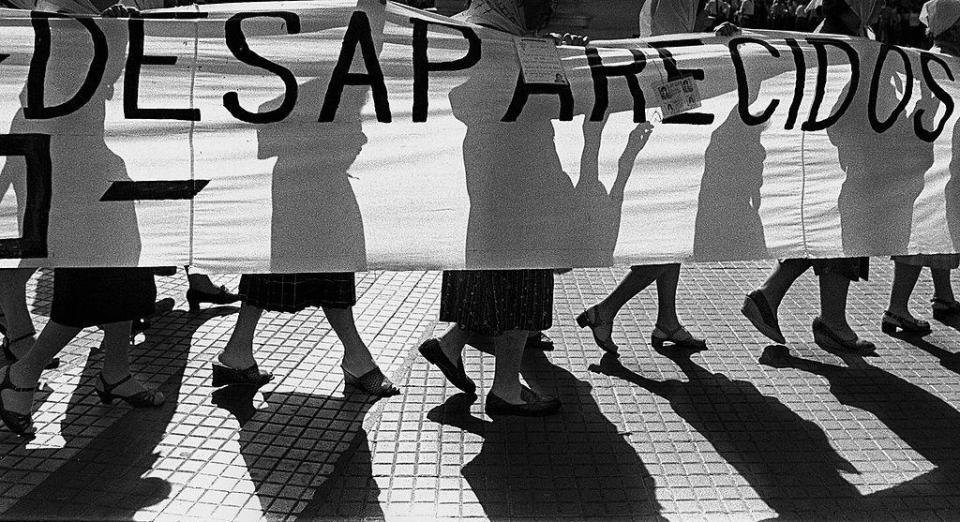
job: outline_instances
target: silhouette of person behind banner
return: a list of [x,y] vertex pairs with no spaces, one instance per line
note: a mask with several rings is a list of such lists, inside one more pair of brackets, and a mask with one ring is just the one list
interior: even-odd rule
[[[362,217],[348,171],[367,142],[361,123],[361,110],[367,98],[367,89],[347,85],[343,91],[335,122],[316,122],[316,107],[309,103],[298,103],[292,114],[283,122],[261,127],[258,131],[259,159],[277,157],[272,179],[271,272],[316,272],[317,266],[327,266],[332,271],[348,272],[366,264],[366,251]],[[328,83],[314,78],[300,87],[298,100],[323,100]],[[261,106],[260,112],[277,107],[282,98],[277,98]]]
[[[870,76],[862,75],[851,104],[837,122],[825,130],[837,150],[839,163],[846,176],[839,195],[838,206],[841,222],[843,251],[848,255],[885,255],[907,252],[913,219],[913,207],[924,186],[924,175],[933,163],[933,144],[919,139],[914,130],[914,115],[921,109],[929,115],[935,113],[935,105],[929,92],[914,90],[914,97],[921,96],[912,111],[900,110],[889,128],[882,133],[872,129],[868,116]],[[898,77],[903,73],[899,60],[890,56],[885,64],[897,64],[896,69],[885,65],[881,78],[877,81],[876,114],[881,121],[890,116],[904,95],[898,92],[908,88]],[[880,48],[877,44],[858,47],[861,63],[875,63]],[[841,92],[837,106],[845,99],[852,86],[848,84]]]

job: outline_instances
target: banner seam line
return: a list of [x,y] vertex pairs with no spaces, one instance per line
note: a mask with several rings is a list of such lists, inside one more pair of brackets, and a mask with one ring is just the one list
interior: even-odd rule
[[[190,103],[191,109],[196,109],[195,90],[199,56],[199,22],[193,24],[195,29],[194,42],[194,48],[193,65],[191,73],[190,96]],[[189,203],[189,223],[188,246],[188,265],[192,266],[194,261],[195,205],[195,198],[190,198]],[[190,181],[195,183],[196,179],[195,170],[195,142],[194,144],[196,121],[191,120],[190,125],[189,144],[190,172]],[[199,9],[195,3],[194,7],[199,13]]]

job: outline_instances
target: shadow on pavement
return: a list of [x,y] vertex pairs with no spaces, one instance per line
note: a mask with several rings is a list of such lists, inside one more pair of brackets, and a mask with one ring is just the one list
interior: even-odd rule
[[472,416],[468,408],[476,399],[474,395],[457,394],[429,412],[428,419],[459,428],[484,438],[480,453],[462,467],[462,472],[489,519],[517,518],[554,519],[562,517],[593,518],[627,517],[660,519],[661,506],[656,498],[654,480],[634,448],[602,412],[591,392],[593,386],[550,362],[542,352],[527,353],[531,364],[539,364],[538,377],[547,378],[556,384],[565,406],[560,414],[544,418],[503,417],[488,421]]
[[[373,477],[369,457],[364,465],[358,465],[358,459],[342,458],[355,452],[358,447],[366,447],[366,434],[362,425],[367,413],[376,402],[375,398],[362,392],[351,393],[341,396],[329,396],[290,392],[263,392],[264,407],[258,408],[253,404],[260,390],[247,386],[227,386],[212,393],[213,404],[230,412],[240,423],[239,445],[265,516],[286,517],[293,513],[306,520],[322,517],[337,517],[382,519],[384,515],[377,501],[379,489]],[[367,498],[347,499],[325,503],[325,485],[340,461],[350,461],[354,475],[349,478],[355,491],[364,491]],[[362,481],[363,487],[357,488],[354,481]]]
[[[120,400],[109,406],[101,404],[94,392],[94,385],[99,376],[103,355],[101,350],[94,350],[89,357],[78,386],[72,395],[61,424],[61,433],[67,448],[78,447],[83,448],[3,514],[4,519],[77,519],[100,520],[132,519],[140,509],[159,503],[170,496],[172,489],[168,481],[158,478],[140,478],[151,471],[158,457],[154,450],[163,437],[177,408],[183,375],[187,362],[194,333],[209,319],[234,312],[232,308],[213,308],[197,313],[175,310],[163,316],[163,321],[179,325],[176,333],[156,338],[148,331],[145,343],[131,348],[131,370],[146,383],[150,378],[149,371],[159,363],[169,376],[160,387],[166,397],[165,405],[155,409],[132,409]],[[123,408],[127,410],[120,418],[112,422],[100,415],[111,408]],[[30,451],[30,457],[46,458],[61,450]],[[156,361],[154,355],[162,343],[163,361]],[[138,356],[145,353],[149,360]],[[104,424],[106,429],[96,433]]]
[[815,424],[799,416],[778,400],[764,395],[750,382],[731,379],[722,374],[713,373],[691,361],[687,353],[676,353],[671,356],[688,378],[686,382],[676,380],[658,381],[646,378],[624,367],[614,355],[605,355],[599,364],[590,365],[591,371],[627,381],[668,400],[676,413],[708,440],[720,456],[744,478],[764,502],[782,517],[791,518],[836,517],[838,506],[856,501],[860,495],[857,489],[842,477],[841,472],[856,473],[856,468],[833,449],[824,432]]

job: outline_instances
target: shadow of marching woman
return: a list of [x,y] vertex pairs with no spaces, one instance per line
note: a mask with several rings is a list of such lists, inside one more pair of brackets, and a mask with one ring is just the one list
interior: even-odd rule
[[[924,458],[936,466],[953,471],[954,477],[960,469],[960,439],[956,436],[960,431],[960,414],[955,407],[928,391],[881,368],[869,364],[862,357],[851,354],[842,354],[846,367],[812,361],[791,355],[786,347],[771,346],[766,348],[759,362],[775,368],[792,368],[826,378],[830,385],[830,391],[841,404],[869,412]],[[950,492],[960,497],[960,485],[955,480],[950,485],[954,490]]]
[[[815,516],[834,518],[840,513],[856,515],[860,492],[841,476],[840,472],[857,473],[856,469],[833,448],[822,429],[799,416],[777,399],[764,395],[751,382],[731,379],[722,374],[713,373],[690,360],[690,351],[674,351],[664,354],[673,360],[688,378],[687,382],[651,380],[625,368],[615,356],[607,353],[598,364],[590,365],[591,371],[630,382],[669,401],[673,410],[706,439],[723,459],[743,477],[765,503],[782,517],[811,519]],[[830,502],[811,503],[810,498],[816,498]]]
[[[133,358],[132,364],[139,369],[150,369],[167,377],[161,387],[169,400],[157,409],[147,410],[133,409],[122,414],[90,439],[90,431],[99,429],[102,423],[89,415],[104,410],[92,396],[102,355],[100,351],[91,352],[76,389],[71,396],[61,423],[61,433],[67,448],[80,448],[68,461],[3,513],[3,518],[130,520],[143,508],[159,503],[171,496],[173,486],[166,480],[155,477],[142,477],[152,471],[158,458],[155,448],[165,435],[178,405],[184,373],[190,353],[193,336],[209,319],[232,314],[235,309],[231,307],[208,308],[198,313],[176,310],[169,312],[156,322],[157,328],[146,332],[146,340],[136,348],[145,355]],[[158,332],[165,330],[164,326],[177,329],[161,336]]]
[[[366,415],[376,402],[376,398],[364,393],[346,393],[342,396],[317,395],[299,392],[267,392],[262,395],[263,407],[253,405],[259,390],[250,386],[230,385],[212,392],[212,403],[234,415],[239,424],[239,445],[265,517],[295,515],[307,521],[323,517],[366,519],[382,519],[384,515],[378,504],[379,491],[369,460],[359,466],[351,456],[368,443],[363,424]],[[328,481],[340,479],[338,468],[350,464],[350,481],[362,481],[366,496],[354,502],[348,500],[327,502]]]
[[535,368],[541,379],[554,382],[564,403],[578,405],[576,410],[564,411],[554,417],[537,419],[494,417],[492,422],[472,416],[468,410],[477,396],[463,393],[452,396],[443,404],[432,409],[428,414],[429,420],[459,428],[483,438],[480,453],[462,468],[463,475],[489,518],[495,520],[511,518],[552,519],[571,516],[584,518],[601,517],[664,520],[660,513],[662,508],[656,497],[656,484],[636,450],[604,414],[592,393],[592,385],[549,361],[542,351],[527,351],[524,355],[528,368]]

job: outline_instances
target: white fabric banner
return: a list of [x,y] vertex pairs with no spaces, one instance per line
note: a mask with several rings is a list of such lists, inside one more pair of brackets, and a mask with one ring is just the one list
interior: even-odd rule
[[[954,161],[958,60],[942,55],[837,36],[761,32],[725,39],[702,33],[558,48],[567,83],[528,85],[522,79],[514,37],[391,3],[328,0],[315,2],[228,4],[158,11],[142,19],[103,19],[0,10],[0,214],[2,266],[190,265],[212,273],[448,268],[573,267],[680,260],[733,260],[957,252],[960,248],[960,163]],[[666,81],[693,78],[702,106],[664,121],[660,93]]]

